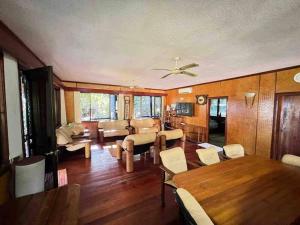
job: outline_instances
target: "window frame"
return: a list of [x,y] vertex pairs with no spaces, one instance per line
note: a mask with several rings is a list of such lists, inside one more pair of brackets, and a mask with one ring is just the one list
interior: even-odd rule
[[[162,116],[162,112],[163,108],[162,103],[162,96],[144,95],[134,95],[133,98],[133,110],[134,118],[161,118]],[[142,99],[142,97],[150,97],[150,107],[149,116],[141,116],[137,117],[136,115],[135,100],[136,97],[138,97]],[[160,111],[158,116],[155,115],[156,108],[155,105],[155,99],[158,98],[160,99]],[[140,110],[141,108],[142,100],[141,102],[140,100]]]
[[[102,93],[96,92],[80,92],[80,94],[88,94],[89,96],[89,119],[83,119],[82,114],[81,99],[81,95],[80,98],[80,107],[81,117],[81,121],[86,122],[90,122],[102,120],[110,120],[112,119],[111,100],[111,95],[117,96],[116,97],[116,102],[118,98],[119,97],[115,94]],[[93,94],[100,95],[98,94],[104,95],[108,95],[109,107],[108,106],[109,112],[109,117],[97,118],[92,118],[92,96]],[[115,110],[117,110],[116,108]],[[116,117],[115,119],[117,119]]]

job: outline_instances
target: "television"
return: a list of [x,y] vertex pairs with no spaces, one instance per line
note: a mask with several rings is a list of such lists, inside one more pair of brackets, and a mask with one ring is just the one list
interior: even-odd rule
[[194,114],[194,103],[182,102],[178,103],[176,103],[176,109],[175,107],[176,113],[177,115],[182,116],[193,116]]

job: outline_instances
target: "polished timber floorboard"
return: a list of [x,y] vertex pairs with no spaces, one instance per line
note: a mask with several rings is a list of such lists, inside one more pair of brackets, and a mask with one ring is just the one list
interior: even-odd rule
[[[160,171],[158,166],[153,165],[153,158],[135,157],[135,172],[131,173],[126,173],[125,168],[125,161],[119,162],[116,158],[112,157],[108,149],[98,144],[93,144],[91,159],[84,159],[84,153],[66,156],[59,165],[60,169],[67,168],[68,183],[72,184],[76,183],[81,185],[81,192],[79,214],[79,224],[97,224],[110,225],[114,224],[131,225],[176,225],[183,224],[179,215],[177,206],[174,199],[174,195],[171,188],[166,187],[166,208],[160,207]],[[196,145],[191,143],[187,142],[185,148],[187,159],[196,159],[195,153]]]

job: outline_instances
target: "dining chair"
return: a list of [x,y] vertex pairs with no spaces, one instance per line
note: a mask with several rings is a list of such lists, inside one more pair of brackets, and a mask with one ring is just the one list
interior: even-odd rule
[[176,191],[175,195],[176,197],[176,201],[178,205],[185,222],[188,225],[213,225],[213,223],[202,207],[197,201],[187,190],[182,188],[178,188]]
[[293,165],[291,166],[296,166],[300,167],[300,157],[298,156],[297,156],[290,154],[286,154],[282,157],[281,161],[286,164]]
[[172,180],[173,176],[176,174],[187,171],[188,169],[188,164],[192,166],[193,167],[198,167],[198,165],[192,162],[186,160],[185,153],[184,155],[184,150],[180,147],[176,147],[171,149],[165,150],[160,152],[160,156],[162,165],[160,165],[161,173],[161,203],[163,207],[165,204],[165,185],[169,186],[173,188],[177,188],[175,184]]
[[221,161],[219,156],[218,153],[217,149],[215,147],[211,146],[211,147],[204,149],[197,149],[196,152],[198,156],[200,161],[199,164],[205,166],[215,164],[220,162]]
[[244,157],[245,155],[245,151],[243,146],[239,144],[232,144],[224,146],[223,147],[225,153],[225,157],[229,158],[230,159],[238,158],[240,157]]

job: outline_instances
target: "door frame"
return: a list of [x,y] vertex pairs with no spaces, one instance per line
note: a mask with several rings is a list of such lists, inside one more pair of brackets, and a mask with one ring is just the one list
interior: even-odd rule
[[300,92],[286,92],[282,93],[275,93],[274,104],[273,122],[273,126],[271,144],[271,149],[270,158],[272,159],[276,159],[275,154],[277,150],[278,146],[278,141],[280,122],[280,112],[279,110],[281,106],[279,99],[284,96],[300,96]]
[[210,111],[211,101],[209,100],[213,99],[226,98],[227,102],[226,112],[225,127],[225,132],[224,137],[225,135],[225,141],[224,145],[228,144],[227,143],[227,126],[228,110],[228,98],[229,100],[228,96],[217,96],[213,97],[207,97],[208,101],[207,108],[208,106],[207,113],[207,143],[209,140],[209,129],[210,115]]

